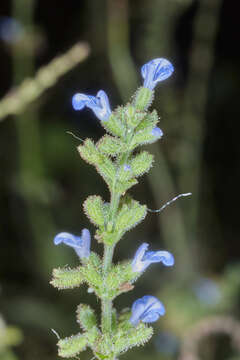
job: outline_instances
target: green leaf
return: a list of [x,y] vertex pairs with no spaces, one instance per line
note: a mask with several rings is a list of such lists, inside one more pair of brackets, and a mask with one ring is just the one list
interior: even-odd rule
[[51,282],[50,283],[55,287],[59,289],[68,289],[78,287],[84,281],[84,277],[81,270],[82,268],[83,267],[79,267],[74,269],[68,268],[58,268],[53,270],[53,278]]
[[100,140],[97,145],[97,148],[103,153],[109,155],[114,156],[118,154],[127,150],[125,144],[118,138],[107,135],[104,135]]
[[87,341],[86,337],[79,333],[79,334],[63,339],[59,340],[57,344],[59,349],[58,348],[58,352],[59,356],[67,358],[73,357],[75,356],[86,349]]
[[91,251],[90,257],[88,258],[89,266],[93,267],[95,270],[96,268],[96,270],[101,272],[102,261],[101,260],[99,256],[95,252]]
[[78,146],[78,150],[82,158],[87,162],[95,166],[97,170],[104,179],[110,188],[111,190],[111,186],[114,179],[116,175],[116,171],[114,163],[107,156],[100,153],[93,142],[89,139],[86,139],[83,145]]
[[84,277],[84,280],[88,283],[90,287],[94,289],[97,295],[101,294],[100,293],[100,290],[102,286],[103,282],[101,271],[101,261],[98,256],[97,254],[91,253],[88,262],[86,266],[82,267],[82,273]]
[[112,245],[118,242],[121,236],[121,234],[117,232],[107,231],[101,231],[97,230],[96,232],[96,236],[95,236],[98,240],[99,242],[103,242],[103,243],[108,245]]
[[93,222],[95,225],[100,226],[104,226],[104,220],[105,222],[104,215],[104,206],[103,201],[100,196],[92,195],[94,196],[89,196],[85,201],[83,205],[84,209],[84,210],[86,214],[92,223]]
[[130,199],[131,200],[125,199],[125,203],[123,203],[123,204],[117,215],[115,226],[116,230],[120,232],[122,234],[134,227],[139,223],[145,218],[147,212],[147,208],[146,205],[140,205],[137,201]]
[[126,133],[126,127],[123,122],[122,119],[124,112],[124,108],[122,107],[118,107],[111,115],[107,121],[102,121],[101,123],[105,130],[111,134],[120,137],[124,137]]
[[77,320],[82,328],[82,329],[86,331],[90,331],[91,329],[97,325],[97,320],[96,316],[94,312],[91,308],[90,306],[84,304],[80,304],[77,309]]
[[101,155],[96,148],[96,147],[92,140],[90,139],[86,139],[83,145],[78,146],[78,148],[77,148],[79,152],[81,157],[87,162],[90,164],[96,165],[97,164],[100,162],[101,162]]
[[108,291],[108,296],[111,300],[112,299],[121,293],[126,292],[132,290],[133,287],[130,282],[133,278],[133,274],[131,268],[131,263],[127,262],[125,263],[118,264],[113,266],[107,276],[105,281],[106,287]]
[[140,111],[133,106],[131,105],[127,105],[125,108],[125,120],[128,126],[133,129],[137,126],[139,125],[139,124],[143,119],[146,115],[146,113]]
[[136,328],[131,326],[127,331],[124,329],[120,329],[114,337],[113,340],[114,343],[114,347],[116,354],[120,354],[135,346],[138,346],[143,345],[148,341],[149,341],[153,334],[153,331],[152,327],[149,327],[142,323],[140,323]]
[[130,165],[133,173],[136,177],[141,175],[149,171],[152,165],[153,161],[153,155],[149,153],[146,151],[142,151],[142,152],[138,154],[130,161]]
[[137,184],[139,182],[134,178],[131,179],[124,182],[121,182],[119,181],[116,186],[116,191],[121,194],[123,194],[129,189],[133,186]]
[[99,330],[96,326],[93,326],[89,331],[85,333],[85,335],[88,341],[89,345],[91,345],[93,348],[100,335],[101,334]]
[[102,155],[101,157],[101,161],[97,162],[99,163],[95,165],[98,171],[110,188],[111,189],[113,183],[116,175],[116,169],[114,164],[111,159],[106,156]]
[[155,127],[159,121],[159,118],[156,110],[154,110],[150,113],[145,113],[146,115],[139,125],[138,125],[136,130],[138,131],[143,130],[151,129]]
[[128,164],[123,164],[125,165],[122,165],[118,171],[118,181],[122,182],[120,183],[125,183],[129,181],[130,179],[134,177],[134,175],[132,171],[132,169],[131,169],[126,170],[124,166]]
[[156,142],[156,141],[160,139],[158,138],[151,133],[153,129],[157,124],[159,120],[158,117],[157,113],[155,110],[151,113],[148,113],[135,130],[135,131],[134,135],[131,141],[130,148],[131,150],[135,149],[138,145],[148,144]]
[[107,333],[104,333],[101,337],[96,345],[95,352],[96,350],[96,354],[98,353],[99,358],[103,359],[107,358],[110,359],[114,359],[113,354],[113,345],[112,338],[111,334]]

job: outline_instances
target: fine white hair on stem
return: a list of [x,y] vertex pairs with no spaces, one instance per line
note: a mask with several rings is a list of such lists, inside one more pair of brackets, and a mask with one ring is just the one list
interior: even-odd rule
[[76,139],[82,141],[80,142],[84,142],[84,140],[79,137],[72,132],[70,131],[66,131],[66,133],[72,136]]
[[185,197],[190,196],[193,194],[191,193],[183,193],[181,194],[180,194],[164,204],[160,209],[155,210],[147,209],[147,211],[154,213],[158,213],[162,211],[168,206],[174,202],[181,197]]
[[59,341],[60,339],[60,337],[59,334],[56,332],[57,331],[51,328],[51,330],[56,336]]

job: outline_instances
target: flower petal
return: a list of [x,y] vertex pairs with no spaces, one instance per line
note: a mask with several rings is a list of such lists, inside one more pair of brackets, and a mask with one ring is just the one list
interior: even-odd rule
[[162,262],[165,266],[172,266],[174,263],[174,258],[172,254],[167,251],[147,251],[148,247],[148,243],[143,243],[138,249],[135,255],[131,265],[132,265],[132,271],[135,272],[142,272],[152,263]]
[[148,323],[156,321],[159,317],[164,315],[165,314],[165,310],[164,306],[156,297],[148,295],[145,296],[137,300],[133,303],[131,311],[132,311],[132,315],[130,319],[130,323],[131,322],[133,326],[135,326],[141,321]]
[[166,59],[162,58],[158,58],[150,61],[144,65],[142,66],[141,71],[142,76],[144,80],[144,84],[143,86],[150,89],[151,90],[153,90],[157,83],[166,79],[171,76],[172,72],[173,73],[174,69],[173,65]]
[[133,272],[139,272],[143,271],[144,265],[142,262],[142,258],[144,257],[146,251],[147,251],[149,244],[145,243],[143,243],[138,249],[135,254],[131,266],[132,264],[132,268]]
[[166,266],[173,266],[174,264],[174,258],[172,254],[170,252],[166,251],[158,251],[156,252],[152,251],[148,251],[150,252],[146,252],[145,256],[143,257],[143,261],[149,261],[152,263],[161,262]]
[[76,110],[82,110],[90,100],[88,95],[83,94],[79,93],[76,93],[72,98],[72,105],[75,111]]
[[78,93],[73,96],[72,101],[73,108],[76,110],[82,110],[85,106],[91,109],[98,118],[102,121],[107,121],[110,115],[111,115],[111,111],[107,94],[102,90],[100,90],[97,94],[96,98],[95,96],[94,96]]
[[163,135],[163,131],[158,127],[154,127],[152,131],[152,135],[158,138],[161,138]]
[[81,245],[82,243],[81,249],[77,250],[76,251],[80,258],[85,258],[89,257],[90,253],[91,237],[90,233],[88,229],[83,229],[81,235]]
[[66,232],[62,232],[57,235],[56,235],[54,239],[54,244],[56,245],[60,245],[58,244],[63,243],[69,246],[71,246],[73,247],[77,245],[77,241],[76,237],[72,234]]
[[60,233],[54,237],[54,244],[57,245],[63,243],[68,246],[72,247],[80,258],[85,258],[89,257],[90,253],[91,236],[89,230],[87,229],[83,229],[82,232],[81,237],[76,236],[72,234],[65,232]]

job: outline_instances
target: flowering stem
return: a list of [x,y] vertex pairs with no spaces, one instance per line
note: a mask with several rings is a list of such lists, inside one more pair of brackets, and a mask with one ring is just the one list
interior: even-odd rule
[[[106,332],[111,332],[112,312],[112,302],[111,300],[102,298],[102,329],[103,333]],[[105,243],[104,248],[103,269],[104,276],[105,278],[111,266],[113,254],[114,246],[106,245]]]
[[[111,333],[112,317],[112,300],[102,298],[102,331]],[[113,227],[116,213],[118,209],[119,203],[121,196],[116,190],[117,176],[116,176],[111,196],[110,208],[109,217],[109,226]],[[114,245],[111,246],[106,244],[104,246],[103,269],[103,273],[105,278],[111,267],[114,249]],[[130,154],[128,150],[126,153],[122,155],[119,161],[119,169],[127,160]]]

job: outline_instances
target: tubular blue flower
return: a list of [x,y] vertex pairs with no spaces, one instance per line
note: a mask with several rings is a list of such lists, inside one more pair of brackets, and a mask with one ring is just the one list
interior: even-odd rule
[[154,127],[152,131],[152,135],[158,138],[161,138],[163,135],[163,131],[158,127]]
[[85,107],[87,107],[91,109],[97,117],[99,119],[102,121],[107,121],[110,115],[111,115],[111,111],[107,94],[102,90],[98,91],[96,98],[95,96],[94,96],[78,93],[73,96],[72,101],[72,105],[75,111],[76,110],[81,110]]
[[126,164],[124,166],[124,171],[131,171],[131,166]]
[[165,266],[173,266],[174,264],[174,258],[172,254],[167,251],[147,251],[149,244],[145,243],[143,243],[138,249],[135,254],[134,258],[132,262],[132,268],[133,272],[142,272],[152,263],[162,262]]
[[55,236],[54,240],[54,244],[57,245],[63,243],[73,248],[77,254],[80,258],[88,258],[90,254],[91,235],[88,229],[83,229],[80,237],[66,232],[62,232]]
[[162,58],[158,58],[150,61],[144,65],[142,66],[141,71],[142,76],[144,80],[144,84],[143,87],[153,90],[157,83],[166,79],[171,76],[172,72],[173,73],[174,69],[173,65],[166,59]]
[[144,322],[145,323],[149,323],[157,321],[159,317],[164,315],[165,314],[165,310],[164,306],[156,297],[148,295],[147,295],[137,300],[133,303],[131,311],[132,313],[130,320],[129,320],[133,326],[137,326],[140,321]]

